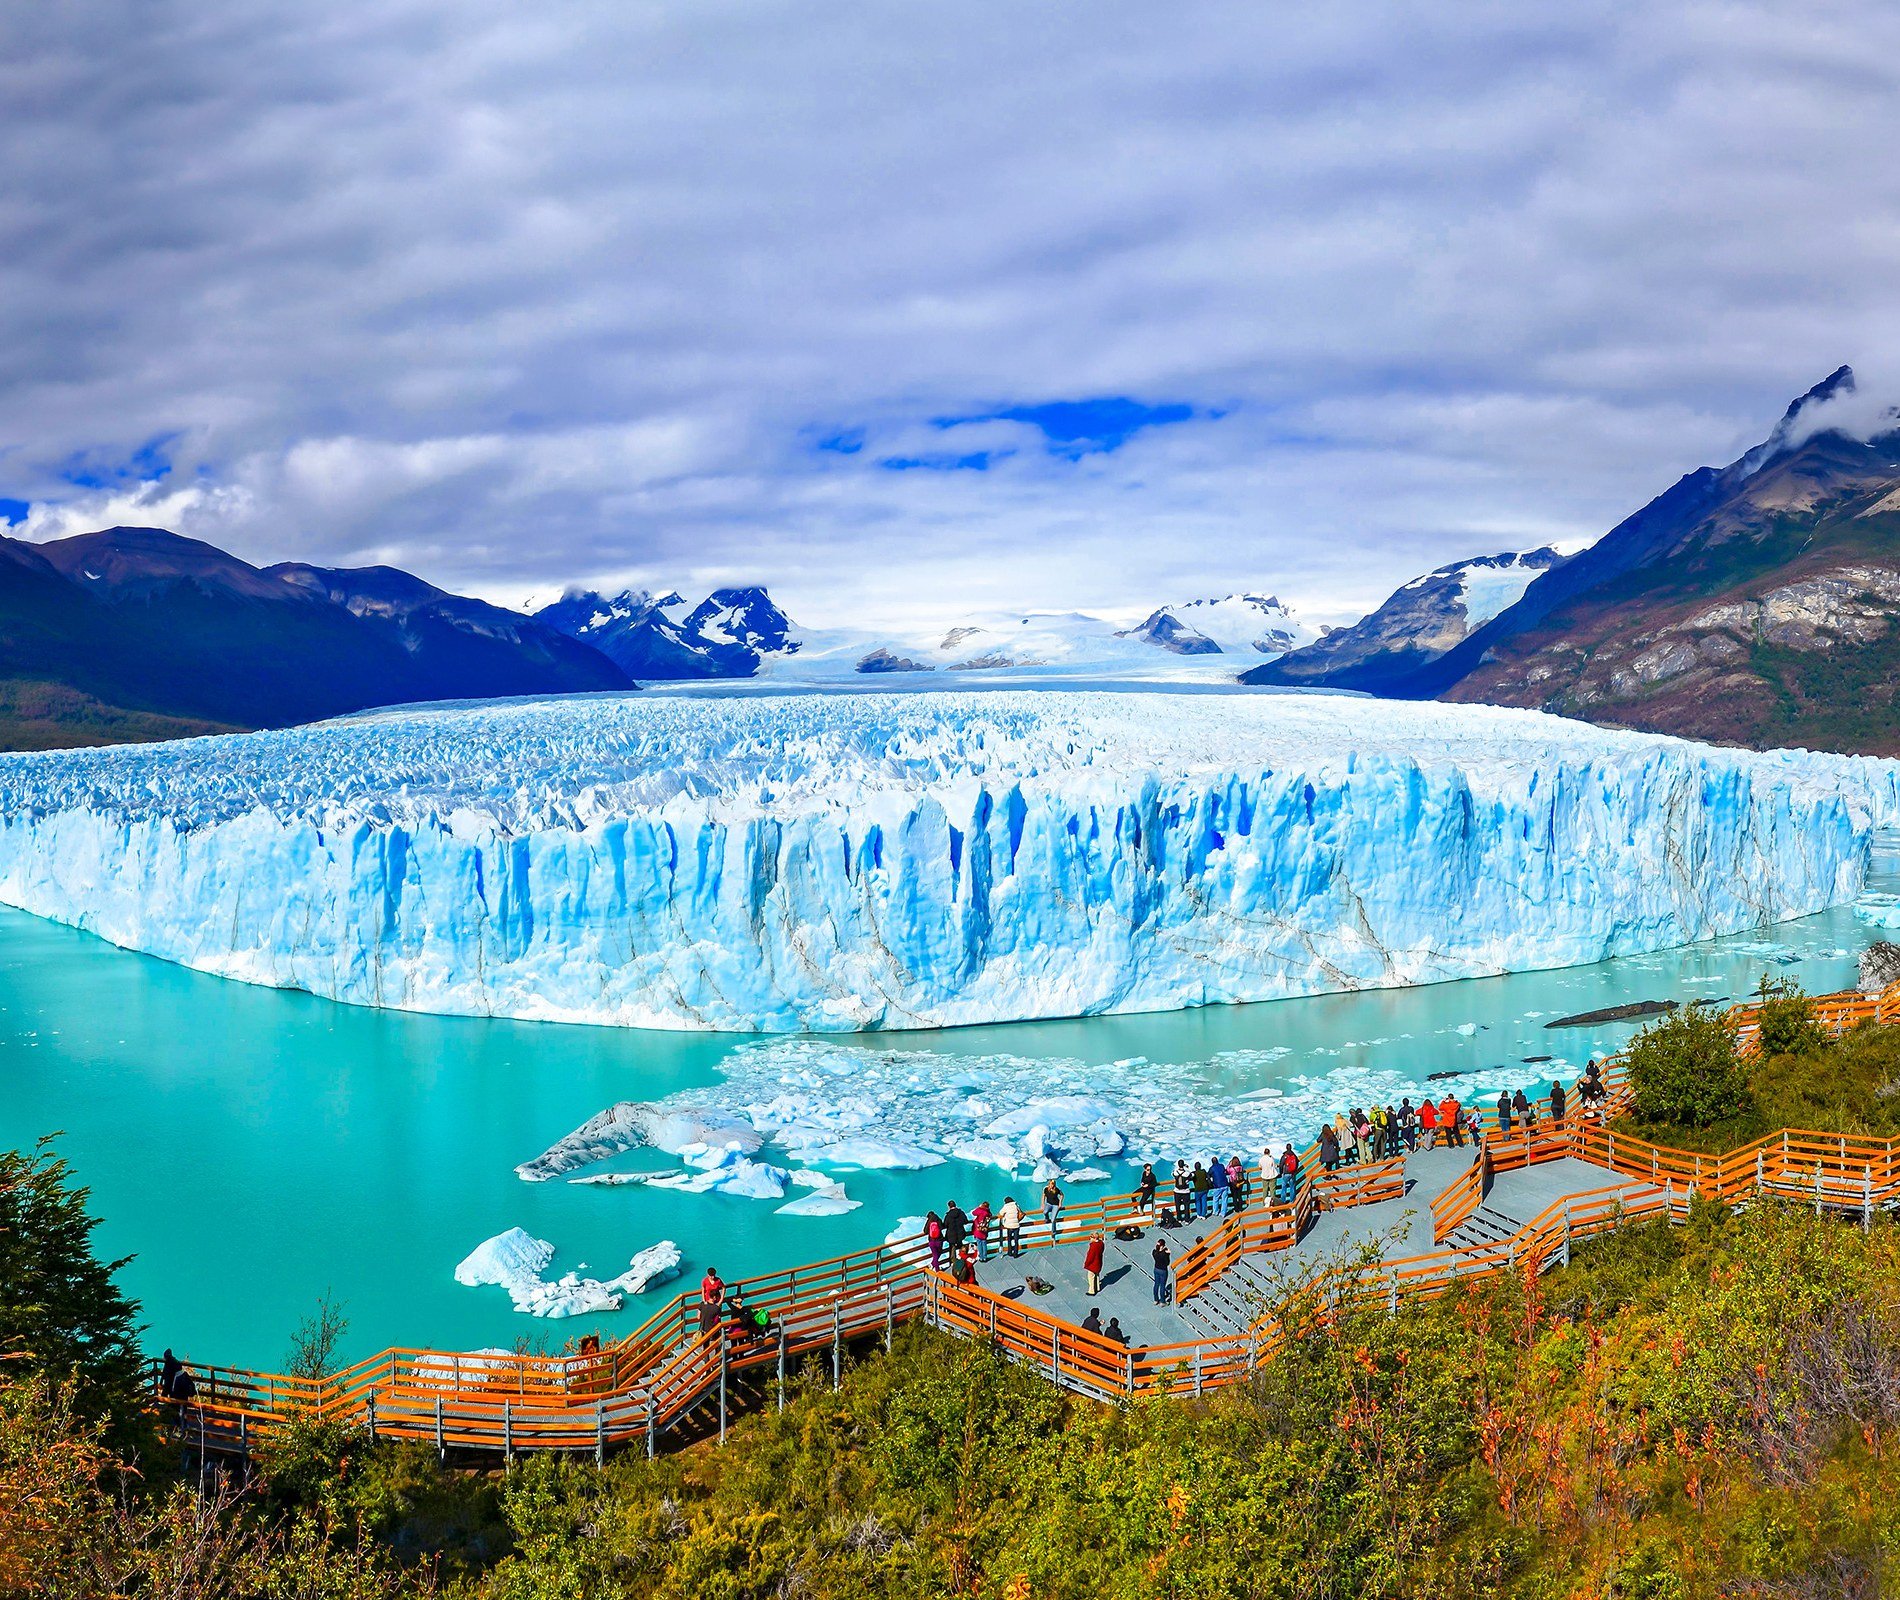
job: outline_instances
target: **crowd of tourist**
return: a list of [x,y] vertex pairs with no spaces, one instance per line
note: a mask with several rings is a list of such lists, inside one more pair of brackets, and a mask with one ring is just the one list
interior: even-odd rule
[[[1318,1168],[1328,1175],[1350,1166],[1394,1159],[1423,1149],[1472,1146],[1491,1130],[1505,1136],[1565,1125],[1573,1094],[1554,1079],[1545,1098],[1534,1103],[1523,1088],[1500,1093],[1487,1126],[1487,1114],[1448,1091],[1439,1100],[1402,1098],[1396,1105],[1354,1107],[1321,1125],[1316,1143]],[[1133,1197],[1134,1217],[1158,1225],[1151,1248],[1154,1304],[1170,1303],[1173,1252],[1165,1232],[1202,1219],[1223,1219],[1246,1208],[1254,1182],[1247,1163],[1238,1155],[1201,1161],[1176,1160],[1166,1175],[1145,1162]],[[994,1246],[1010,1258],[1022,1255],[1026,1214],[1013,1194],[994,1208],[986,1198],[966,1213],[954,1199],[925,1218],[924,1237],[932,1270],[948,1273],[959,1284],[974,1285]],[[1292,1203],[1311,1174],[1301,1154],[1288,1142],[1277,1155],[1265,1150],[1258,1170],[1274,1204]],[[1082,1250],[1081,1268],[1087,1296],[1092,1300],[1101,1292],[1108,1248],[1104,1226],[1092,1224]],[[1574,1088],[1575,1103],[1583,1116],[1600,1115],[1608,1095],[1594,1060]],[[1057,1239],[1066,1202],[1058,1181],[1051,1177],[1041,1191],[1041,1223],[1052,1245]],[[1129,1341],[1115,1315],[1103,1323],[1099,1307],[1091,1306],[1082,1328],[1125,1346]],[[1139,1226],[1118,1227],[1117,1237],[1142,1238]]]

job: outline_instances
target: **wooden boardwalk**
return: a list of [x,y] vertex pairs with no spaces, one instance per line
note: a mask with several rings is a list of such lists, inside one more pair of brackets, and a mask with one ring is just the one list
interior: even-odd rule
[[[199,1394],[180,1429],[207,1452],[246,1456],[257,1439],[295,1417],[315,1417],[452,1452],[573,1451],[594,1456],[718,1431],[739,1404],[781,1403],[791,1368],[815,1358],[838,1380],[847,1348],[890,1339],[897,1324],[915,1319],[958,1336],[982,1338],[1071,1391],[1112,1403],[1162,1389],[1194,1393],[1243,1378],[1287,1340],[1289,1305],[1375,1305],[1391,1311],[1471,1280],[1566,1262],[1572,1241],[1638,1216],[1684,1217],[1693,1196],[1737,1207],[1774,1194],[1861,1218],[1900,1206],[1900,1143],[1790,1130],[1723,1157],[1694,1155],[1615,1133],[1603,1119],[1554,1123],[1541,1106],[1535,1129],[1487,1134],[1478,1148],[1428,1150],[1323,1175],[1310,1148],[1297,1194],[1288,1204],[1261,1199],[1236,1216],[1190,1220],[1166,1234],[1174,1251],[1171,1305],[1154,1304],[1150,1255],[1156,1230],[1126,1194],[1070,1209],[1054,1237],[1038,1217],[1025,1226],[1023,1257],[984,1262],[972,1287],[931,1271],[920,1239],[744,1280],[746,1302],[771,1314],[771,1331],[748,1337],[726,1321],[702,1330],[696,1297],[679,1294],[634,1332],[594,1355],[545,1357],[394,1349],[320,1380],[192,1363]],[[1877,996],[1848,993],[1816,1000],[1818,1017],[1836,1033],[1865,1021],[1900,1022],[1900,983]],[[1082,1249],[1095,1228],[1108,1235],[1102,1292],[1086,1295]],[[1081,1325],[1091,1306],[1120,1320],[1127,1345],[1091,1333]],[[1627,1100],[1619,1063],[1611,1064],[1609,1117]],[[1751,1007],[1730,1012],[1746,1049],[1755,1037]],[[1140,1239],[1114,1240],[1115,1226],[1140,1227]],[[1255,1174],[1252,1194],[1271,1196],[1265,1174]],[[1029,1289],[1031,1274],[1051,1285],[1048,1294]]]

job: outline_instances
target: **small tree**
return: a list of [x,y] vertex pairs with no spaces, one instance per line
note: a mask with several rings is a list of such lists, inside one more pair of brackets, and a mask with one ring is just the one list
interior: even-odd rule
[[87,1212],[88,1190],[72,1185],[66,1163],[52,1152],[50,1140],[41,1139],[31,1153],[0,1151],[0,1355],[8,1359],[8,1377],[41,1372],[56,1383],[70,1383],[73,1402],[83,1416],[129,1418],[138,1408],[143,1363],[136,1342],[135,1306],[120,1291],[113,1276],[125,1261],[101,1262],[92,1251],[92,1234],[98,1221]]
[[1683,1007],[1643,1029],[1628,1048],[1627,1059],[1635,1116],[1646,1123],[1702,1129],[1743,1113],[1751,1103],[1747,1078],[1738,1054],[1735,1031],[1722,1016],[1705,1007]]
[[1812,1000],[1799,986],[1791,982],[1772,983],[1764,977],[1758,1008],[1759,1044],[1764,1055],[1813,1055],[1825,1050],[1831,1042],[1828,1032],[1816,1017]]

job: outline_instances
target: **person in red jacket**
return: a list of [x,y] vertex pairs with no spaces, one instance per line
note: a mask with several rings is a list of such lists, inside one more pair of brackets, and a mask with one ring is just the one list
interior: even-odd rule
[[701,1283],[700,1326],[702,1335],[710,1336],[717,1327],[725,1294],[725,1284],[714,1268],[709,1267]]
[[1093,1231],[1086,1247],[1085,1262],[1089,1296],[1094,1297],[1100,1293],[1100,1278],[1105,1258],[1105,1239],[1099,1226]]
[[1455,1147],[1463,1145],[1465,1141],[1463,1136],[1461,1108],[1457,1099],[1448,1092],[1438,1104],[1439,1125],[1446,1135],[1448,1144]]
[[1435,1148],[1439,1121],[1438,1106],[1427,1095],[1423,1099],[1418,1112],[1418,1119],[1423,1148],[1428,1151]]

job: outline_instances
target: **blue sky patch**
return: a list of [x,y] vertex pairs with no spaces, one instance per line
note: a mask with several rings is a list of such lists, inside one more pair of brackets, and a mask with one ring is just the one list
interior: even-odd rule
[[969,453],[947,453],[881,458],[879,465],[888,470],[899,471],[914,470],[949,471],[987,471],[991,465],[1015,454],[1013,450],[987,450]]
[[933,418],[939,428],[989,421],[1010,421],[1032,425],[1043,433],[1050,453],[1073,460],[1089,454],[1113,452],[1142,429],[1185,422],[1197,416],[1196,407],[1185,403],[1147,404],[1121,395],[1008,407],[974,415]]
[[30,510],[30,503],[22,500],[0,497],[0,520],[9,526],[17,525],[25,520]]
[[129,455],[116,459],[97,449],[86,450],[69,457],[58,471],[64,481],[84,489],[102,490],[161,480],[173,470],[170,448],[180,435],[170,433],[154,437]]

